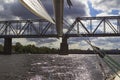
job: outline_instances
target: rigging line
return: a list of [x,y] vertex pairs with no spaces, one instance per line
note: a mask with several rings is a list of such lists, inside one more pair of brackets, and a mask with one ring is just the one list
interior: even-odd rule
[[[107,64],[112,70],[116,74],[117,74],[118,78],[119,77],[117,72],[114,71],[116,70],[114,69],[116,69],[114,65],[110,65],[112,64],[108,62],[107,62],[105,58],[102,58],[104,62],[108,63]],[[112,68],[110,67],[112,66]],[[113,69],[113,67],[114,67],[114,68]]]
[[72,0],[67,0],[67,2],[70,8],[72,7],[70,6],[73,6],[72,2],[70,1]]
[[110,64],[106,62],[107,61],[103,59],[105,63],[109,66],[112,71],[120,78],[120,76]]
[[93,51],[96,55],[96,57],[98,61],[98,63],[100,67],[104,77],[107,77],[107,75],[104,68],[102,63],[99,57],[98,58],[98,53],[97,55],[95,51]]
[[[84,39],[93,49],[96,49],[94,50],[104,55],[101,56],[106,56],[114,62],[116,63],[112,58],[104,54],[106,54],[106,53],[102,51],[101,53],[101,51],[97,49],[97,47],[92,45],[90,39],[88,37],[88,40]],[[78,34],[78,36],[83,37],[81,34]],[[76,31],[78,30],[75,30],[73,27],[74,31]],[[65,21],[69,24],[66,20]],[[119,66],[120,66],[120,65],[119,64]]]
[[118,63],[110,57],[107,55],[106,54],[106,53],[100,50],[99,51],[96,47],[97,50],[96,51],[100,54],[98,55],[102,58],[104,58],[110,62],[111,64],[112,65],[118,69],[119,71],[120,69],[119,63]]
[[[106,56],[104,52],[103,54],[103,51],[101,52],[98,47],[92,45],[90,41],[91,40],[88,40],[84,39],[84,41],[88,43],[93,49],[94,50],[98,52],[100,57],[104,60],[105,63],[106,61],[106,63],[115,73],[116,74],[118,75],[119,78],[118,72],[117,74],[115,71],[113,70],[115,69],[111,67],[110,63],[107,63],[106,60],[104,57]],[[81,34],[78,34],[78,36],[83,37]],[[76,31],[74,28],[73,29]],[[114,64],[113,65],[114,67]]]
[[[66,21],[66,19],[63,20],[68,24],[63,23],[66,25],[69,24],[67,25],[71,25]],[[68,27],[69,26],[67,26],[67,27]]]
[[[94,50],[100,53],[99,55],[102,53],[97,49],[95,48],[97,47],[95,47],[87,41],[85,40],[93,49]],[[107,63],[107,64],[115,73],[115,75],[116,73],[118,77],[120,77],[117,72],[114,71],[114,68],[111,68],[111,65],[108,65],[111,63]],[[105,58],[101,58],[105,61],[103,62],[106,62],[106,59]],[[104,57],[106,55],[101,55]],[[113,66],[114,66],[114,65],[113,64]]]
[[[98,58],[98,54],[96,54],[96,57],[98,61],[98,63],[101,69],[102,73],[103,76],[106,77],[107,77],[107,75],[104,68],[102,63],[99,57]],[[94,53],[95,53],[95,52],[94,51]]]
[[[64,18],[63,24],[68,27],[68,25],[70,25]],[[66,25],[66,23],[67,23],[67,24]]]
[[102,58],[103,60],[111,69],[118,77],[120,77],[116,71],[114,65],[111,65],[111,63],[107,62],[105,58]]
[[102,54],[106,57],[103,57],[107,59],[105,60],[108,60],[114,67],[118,68],[119,71],[120,69],[120,64],[118,63],[114,60],[112,59],[114,58],[109,57],[111,56],[106,55],[106,53],[100,50],[99,50],[101,53]]
[[108,57],[104,57],[105,60],[115,68],[118,70],[120,70],[119,66],[118,66],[107,58]]
[[[105,59],[112,65],[119,70],[120,70],[120,66],[118,66],[115,61],[113,62],[113,61],[111,61],[111,59],[109,59],[106,55]],[[115,63],[114,63],[115,62]]]
[[[67,27],[70,26],[71,26],[69,22],[68,21],[64,19],[64,21],[68,24]],[[89,43],[91,43],[90,39],[87,37],[87,33],[86,36],[86,37]],[[78,30],[75,30],[74,28],[71,30],[76,32]],[[78,34],[78,36],[82,37],[83,38],[82,34],[81,36]],[[82,40],[87,40],[85,38]],[[64,24],[65,24],[65,23],[64,22]]]
[[113,61],[113,57],[112,59],[111,57],[106,55],[108,58],[120,67],[120,64],[118,63],[114,60]]
[[120,66],[119,66],[110,60],[106,55],[106,53],[103,53],[95,47],[96,48],[93,47],[95,51],[96,51],[100,54],[99,55],[102,59],[106,59],[106,61],[107,61],[113,66],[119,70],[120,70]]

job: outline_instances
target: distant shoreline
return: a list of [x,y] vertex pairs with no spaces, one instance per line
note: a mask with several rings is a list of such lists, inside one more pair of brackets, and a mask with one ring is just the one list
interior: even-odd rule
[[[67,54],[97,54],[97,53],[94,53],[94,51],[93,50],[68,50]],[[43,53],[42,52],[38,52],[38,53],[30,53],[29,51],[28,53],[25,52],[12,52],[12,54],[60,54],[60,51],[59,50],[56,50],[56,52],[48,52],[48,53],[47,52],[43,52]],[[110,55],[120,55],[120,50],[103,50],[106,54],[110,54]],[[7,54],[4,54],[4,52],[0,52],[0,55],[7,55]],[[9,55],[9,54],[8,55]]]
[[[10,52],[10,54],[4,53],[4,48],[1,44],[0,47],[0,54],[6,55],[10,55],[12,53],[13,54],[58,54],[62,55],[73,54],[95,54],[93,50],[88,49],[88,50],[74,49],[69,49],[68,51],[66,50],[67,51],[62,51],[61,49],[61,51],[58,49],[46,47],[42,46],[44,47],[37,47],[34,45],[29,44],[31,45],[25,45],[25,46],[21,44],[18,42],[16,44],[12,46],[12,52]],[[107,50],[101,49],[101,51],[103,51],[107,54],[120,54],[120,50],[119,49],[115,49]]]

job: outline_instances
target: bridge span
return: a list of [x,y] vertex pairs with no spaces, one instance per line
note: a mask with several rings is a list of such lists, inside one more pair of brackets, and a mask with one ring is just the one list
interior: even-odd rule
[[119,37],[120,35],[120,16],[107,16],[103,17],[78,17],[73,21],[75,22],[69,23],[68,21],[64,20],[64,23],[62,36],[59,36],[57,33],[55,25],[43,19],[38,19],[30,20],[32,19],[26,20],[14,20],[0,21],[0,38],[4,38],[5,39],[4,44],[4,53],[9,54],[11,54],[12,50],[12,38],[55,38],[62,37],[62,42],[60,47],[60,51],[63,51],[65,54],[68,50],[68,48],[67,39],[71,37]]

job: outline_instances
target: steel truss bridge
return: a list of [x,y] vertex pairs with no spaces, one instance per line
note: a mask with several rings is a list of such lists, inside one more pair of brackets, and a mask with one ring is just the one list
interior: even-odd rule
[[[12,38],[56,38],[61,37],[63,38],[60,49],[63,50],[66,48],[66,49],[65,52],[68,48],[67,39],[70,37],[80,37],[79,34],[83,36],[81,37],[108,37],[115,36],[120,36],[120,16],[106,16],[104,17],[77,17],[72,24],[68,22],[65,20],[64,19],[63,34],[62,36],[58,35],[57,34],[55,25],[45,20],[41,19],[37,19],[31,20],[32,19],[26,20],[16,20],[0,21],[0,38],[4,38],[5,39],[4,44],[4,48],[6,52],[10,52],[11,47]],[[8,46],[9,45],[11,46]],[[66,47],[65,46],[66,44]]]

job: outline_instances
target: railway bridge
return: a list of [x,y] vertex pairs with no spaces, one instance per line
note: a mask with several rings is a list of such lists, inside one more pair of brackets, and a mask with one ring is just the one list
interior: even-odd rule
[[62,42],[60,46],[61,55],[63,53],[67,53],[68,49],[68,46],[67,39],[71,37],[119,37],[120,35],[120,16],[103,16],[101,17],[78,17],[71,23],[66,20],[63,21],[62,35],[58,35],[56,29],[55,25],[43,19],[37,19],[31,20],[33,19],[23,20],[16,20],[0,21],[0,38],[4,38],[4,54],[11,54],[12,52],[12,38],[57,38],[61,37],[62,38]]

